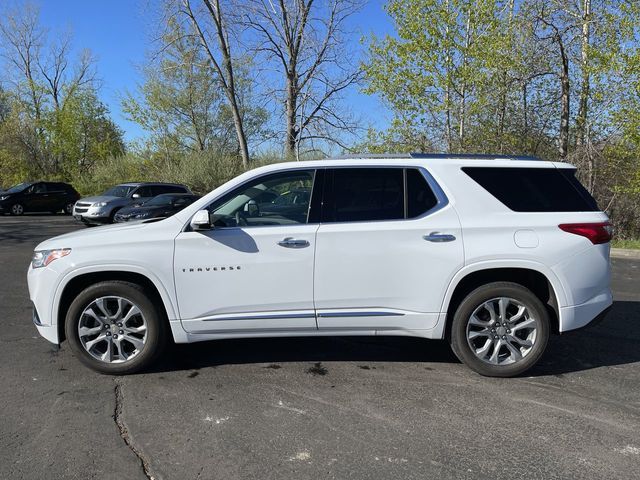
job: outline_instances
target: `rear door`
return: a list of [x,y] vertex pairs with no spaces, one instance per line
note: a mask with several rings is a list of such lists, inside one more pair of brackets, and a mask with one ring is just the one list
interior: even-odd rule
[[64,187],[64,184],[55,182],[47,182],[46,184],[49,208],[51,210],[60,210],[64,207],[67,194]]
[[460,225],[457,214],[427,172],[420,168],[368,167],[328,169],[326,175],[320,226],[317,235],[314,287],[314,297],[320,330],[375,330],[383,332],[397,330],[419,330],[433,328],[437,322],[446,287],[455,272],[462,267],[464,260]]
[[51,210],[48,200],[49,196],[46,184],[42,181],[31,186],[25,193],[25,197],[24,206],[26,210],[37,212],[42,212]]

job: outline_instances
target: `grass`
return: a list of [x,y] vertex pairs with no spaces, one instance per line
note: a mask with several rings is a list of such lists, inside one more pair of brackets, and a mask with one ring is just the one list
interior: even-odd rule
[[635,249],[640,249],[640,239],[614,239],[612,242],[612,248]]

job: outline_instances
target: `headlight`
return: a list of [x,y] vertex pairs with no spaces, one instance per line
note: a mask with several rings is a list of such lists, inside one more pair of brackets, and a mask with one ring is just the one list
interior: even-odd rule
[[3,196],[0,196],[0,201],[2,201],[7,199],[10,197],[7,195]]
[[35,251],[32,258],[32,268],[37,268],[44,267],[48,265],[55,260],[59,258],[65,257],[71,253],[71,249],[67,248],[62,249],[46,250],[39,251]]
[[99,203],[95,203],[91,206],[94,207],[103,207],[107,205],[107,202],[97,202]]

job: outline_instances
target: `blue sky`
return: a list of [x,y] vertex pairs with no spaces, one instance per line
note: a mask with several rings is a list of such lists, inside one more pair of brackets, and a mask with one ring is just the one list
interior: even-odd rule
[[[75,50],[89,48],[96,57],[98,74],[102,81],[101,98],[109,107],[115,120],[125,132],[127,141],[143,136],[144,132],[134,123],[127,121],[120,108],[120,98],[126,90],[134,92],[141,78],[137,67],[143,64],[153,33],[153,13],[148,10],[154,6],[154,0],[111,0],[105,1],[83,0],[43,0],[34,2],[40,9],[42,22],[52,33],[70,30],[73,35]],[[392,31],[390,20],[383,9],[384,2],[380,0],[370,0],[361,12],[352,18],[352,28],[361,37],[372,33],[383,35]],[[346,100],[349,108],[366,123],[381,128],[386,125],[391,116],[377,99],[352,90]],[[359,38],[354,38],[354,48],[359,48]],[[16,2],[18,6],[23,2]]]

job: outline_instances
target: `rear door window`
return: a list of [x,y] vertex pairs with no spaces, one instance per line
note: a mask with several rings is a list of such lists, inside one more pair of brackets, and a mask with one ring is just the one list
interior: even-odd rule
[[184,187],[172,185],[157,185],[152,187],[153,195],[154,196],[162,194],[171,193],[186,193],[186,189]]
[[374,167],[370,168],[339,168],[327,170],[323,197],[322,222],[356,222],[409,219],[422,216],[437,205],[438,201],[422,172],[418,168]]
[[423,174],[417,169],[406,169],[407,208],[407,218],[415,218],[420,216],[427,212],[437,205],[437,199],[434,193],[428,184]]
[[322,222],[357,222],[405,219],[404,184],[404,168],[338,168],[329,171],[329,176],[325,181],[325,192],[322,210]]
[[138,195],[138,198],[147,198],[152,197],[156,195],[153,191],[153,190],[151,186],[141,186],[133,193]]
[[498,200],[511,210],[521,212],[566,212],[599,211],[596,201],[580,183],[575,177],[575,170],[566,168],[522,168],[500,167],[462,167],[463,171]]

